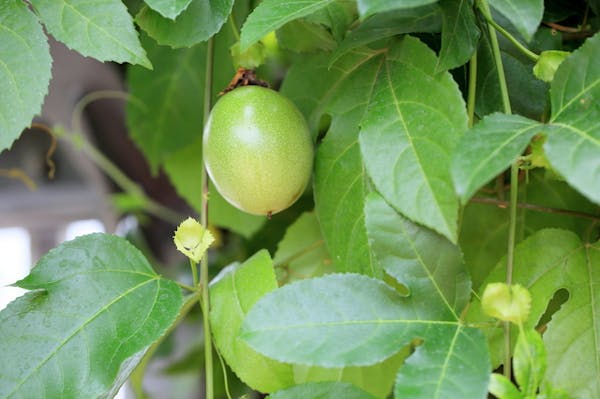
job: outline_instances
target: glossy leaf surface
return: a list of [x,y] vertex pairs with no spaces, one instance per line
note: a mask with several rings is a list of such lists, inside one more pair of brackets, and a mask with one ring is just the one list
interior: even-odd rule
[[556,72],[551,88],[552,115],[551,120],[553,129],[549,132],[544,148],[551,164],[571,185],[597,204],[600,204],[600,35],[596,34],[593,38],[588,39],[584,44],[563,62]]
[[516,27],[519,32],[527,41],[531,40],[541,21],[544,9],[544,4],[543,0],[490,0],[490,5],[505,17]]
[[458,203],[450,174],[451,155],[458,140],[467,128],[466,114],[460,91],[448,73],[435,74],[437,59],[432,51],[416,39],[407,36],[387,56],[377,77],[372,98],[361,123],[360,146],[366,169],[376,188],[388,202],[407,217],[440,233],[455,242],[457,238],[457,225]]
[[77,51],[83,55],[92,57],[102,61],[113,61],[121,63],[125,62],[133,64],[138,64],[147,68],[153,68],[141,45],[131,17],[123,3],[119,0],[62,0],[56,1],[32,0],[31,2],[49,33],[72,49]]
[[382,13],[398,9],[408,9],[430,4],[435,2],[435,0],[357,0],[359,14],[364,18],[370,15],[378,13]]
[[158,12],[163,16],[170,19],[175,19],[180,13],[186,9],[192,0],[145,0],[145,3],[149,5],[152,9]]
[[477,26],[472,2],[469,0],[443,0],[439,2],[441,8],[443,17],[442,36],[442,45],[439,55],[439,59],[436,67],[436,71],[441,71],[455,68],[467,62],[477,48],[480,32]]
[[0,64],[4,67],[0,68],[0,152],[11,147],[12,143],[18,138],[24,128],[29,125],[34,115],[40,112],[42,103],[47,92],[51,74],[51,60],[47,40],[41,27],[33,13],[29,11],[26,5],[20,0],[3,1],[0,6]]
[[253,350],[247,343],[238,338],[238,333],[247,312],[251,309],[255,302],[265,294],[277,288],[277,283],[272,265],[272,260],[266,250],[257,253],[242,264],[235,264],[223,270],[219,276],[211,283],[210,292],[211,307],[210,316],[211,325],[216,345],[224,359],[240,379],[253,388],[263,392],[270,392],[290,386],[294,383],[291,366],[270,359]]
[[508,167],[522,154],[533,136],[543,130],[543,125],[535,121],[516,115],[509,115],[496,113],[486,117],[466,133],[460,140],[452,161],[452,174],[456,190],[463,203],[467,202],[476,191]]
[[298,0],[291,2],[275,0],[265,0],[260,3],[248,17],[241,30],[240,45],[242,52],[270,32],[279,28],[288,22],[306,16],[319,10],[330,4],[334,0]]
[[154,171],[171,155],[195,141],[202,131],[202,116],[197,107],[203,103],[203,90],[204,83],[201,78],[201,73],[205,67],[206,45],[200,45],[187,49],[174,50],[168,47],[157,45],[146,36],[143,41],[154,64],[154,71],[149,71],[139,67],[130,68],[127,76],[132,98],[128,103],[127,116],[127,123],[130,129],[130,135],[137,145],[141,148]]
[[[368,101],[381,62],[378,58],[379,53],[368,50],[357,50],[349,53],[339,61],[333,69],[328,69],[328,55],[311,56],[305,57],[291,68],[281,89],[282,93],[294,101],[307,118],[312,131],[316,134],[321,119],[330,115],[331,121],[327,134],[317,149],[314,184],[316,210],[327,246],[337,271],[351,271],[374,275],[379,275],[380,271],[370,257],[364,223],[363,207],[366,188],[364,171],[358,145],[358,127]],[[305,90],[307,86],[311,87],[310,91]]]
[[148,7],[143,7],[136,16],[136,23],[161,45],[167,45],[174,48],[189,47],[207,40],[218,32],[227,19],[232,9],[233,0],[191,0],[186,9],[179,14],[175,20],[165,17]]
[[[366,224],[372,252],[386,272],[409,290],[410,301],[419,314],[426,314],[441,319],[456,319],[469,300],[471,285],[459,248],[437,233],[416,224],[401,216],[385,202],[381,196],[371,192],[367,198],[365,206]],[[430,249],[436,247],[436,252]]]
[[376,41],[404,33],[419,32],[439,32],[442,28],[442,15],[441,8],[436,4],[430,4],[421,7],[398,11],[393,11],[374,15],[368,18],[364,21],[355,29],[349,32],[332,54],[330,64],[333,65],[338,59],[351,50]]
[[279,391],[268,396],[268,399],[293,399],[297,398],[310,399],[333,398],[356,399],[374,399],[375,397],[348,383],[330,382],[321,382],[317,383],[310,383],[294,386],[294,387]]
[[51,251],[40,260],[29,276],[15,284],[31,291],[16,300],[0,313],[0,397],[52,397],[71,398],[112,397],[134,368],[150,345],[164,334],[177,317],[183,300],[180,289],[175,283],[156,274],[141,253],[122,238],[100,234],[94,234],[81,237],[61,245]]

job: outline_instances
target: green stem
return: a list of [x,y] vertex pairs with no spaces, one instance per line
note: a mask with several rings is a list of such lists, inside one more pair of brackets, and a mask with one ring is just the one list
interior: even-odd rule
[[468,126],[472,127],[474,124],[476,97],[477,73],[477,52],[475,52],[471,58],[469,65],[469,74],[468,91],[467,104],[468,122]]
[[239,32],[233,16],[233,11],[229,16],[229,24],[232,30],[234,36],[237,42],[241,41],[240,40],[240,34]]
[[520,51],[527,57],[532,61],[537,62],[540,56],[528,49],[506,30],[492,19],[486,16],[487,22],[495,28],[499,32],[505,37]]
[[[204,334],[205,373],[206,399],[214,399],[213,378],[212,338],[209,317],[210,306],[209,299],[209,289],[208,256],[206,252],[201,260],[201,275],[200,279],[201,291]],[[209,38],[207,45],[207,52],[205,76],[203,119],[203,125],[206,126],[211,108],[214,56],[214,38]],[[206,169],[203,163],[201,180],[202,188],[201,209],[200,220],[204,228],[208,228],[208,178]]]
[[[199,285],[198,274],[197,269],[197,265],[190,257],[189,259],[190,267],[192,275],[193,287],[198,287]],[[193,289],[196,290],[197,290],[197,288]]]
[[511,109],[507,86],[504,69],[502,61],[500,49],[495,29],[489,22],[492,18],[489,6],[487,0],[479,0],[479,8],[488,22],[488,29],[494,61],[496,66],[500,89],[503,107],[506,114],[511,114]]
[[[496,66],[504,111],[507,114],[511,114],[511,108],[506,79],[499,45],[494,26],[495,24],[491,15],[489,5],[487,0],[480,0],[478,4],[481,11],[488,22],[488,28],[493,56]],[[512,278],[514,261],[514,250],[516,230],[516,216],[518,193],[518,176],[519,166],[516,160],[511,166],[510,195],[508,246],[506,270],[506,282],[509,286],[512,282]],[[511,334],[509,322],[504,322],[504,374],[507,378],[511,379]]]
[[154,216],[172,224],[178,224],[184,217],[180,214],[161,204],[148,197],[139,185],[122,172],[116,165],[101,152],[97,149],[80,133],[68,133],[62,128],[56,127],[52,129],[56,136],[67,140],[76,148],[80,150],[88,156],[100,170],[101,170],[116,184],[125,192],[131,195],[142,199],[143,209]]

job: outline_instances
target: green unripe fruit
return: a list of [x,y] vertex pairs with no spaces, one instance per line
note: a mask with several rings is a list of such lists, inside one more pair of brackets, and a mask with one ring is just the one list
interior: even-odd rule
[[311,176],[313,157],[313,147],[310,133],[304,118],[292,102],[277,92],[260,86],[246,86],[237,88],[221,97],[212,110],[204,130],[203,143],[203,157],[209,175],[219,193],[231,204],[248,213],[269,216],[289,207],[297,200],[304,190]]

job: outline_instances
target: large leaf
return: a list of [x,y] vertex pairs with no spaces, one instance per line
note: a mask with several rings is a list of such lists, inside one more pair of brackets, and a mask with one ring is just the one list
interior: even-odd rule
[[131,95],[127,108],[127,123],[131,137],[142,150],[154,173],[166,158],[193,142],[202,135],[202,110],[204,82],[202,78],[205,67],[206,45],[200,45],[187,49],[174,50],[168,47],[157,45],[145,35],[143,42],[154,65],[153,72],[139,67],[131,67],[128,72],[127,80]]
[[373,14],[386,12],[399,9],[407,9],[414,8],[436,2],[436,0],[358,0],[358,11],[362,18],[368,17]]
[[[534,327],[544,313],[551,299],[559,289],[567,289],[569,294],[568,299],[552,317],[543,336],[547,351],[547,361],[546,381],[556,388],[562,389],[578,398],[587,399],[600,397],[600,309],[595,305],[600,299],[600,291],[596,288],[600,282],[600,243],[590,244],[583,243],[573,232],[555,229],[546,229],[536,233],[517,246],[515,250],[513,281],[527,287],[531,293],[532,301],[528,327]],[[501,260],[486,282],[505,281],[505,261]],[[501,345],[492,345],[493,354],[501,352]],[[502,335],[497,331],[496,336]]]
[[331,382],[321,382],[317,383],[310,383],[294,386],[294,387],[279,391],[268,396],[268,399],[295,399],[299,398],[308,399],[333,398],[356,399],[375,399],[375,397],[349,383]]
[[332,274],[323,277],[299,281],[271,292],[260,299],[247,315],[239,335],[258,351],[279,360],[332,367],[377,363],[393,355],[400,348],[418,337],[424,342],[402,368],[398,377],[396,392],[412,392],[411,398],[429,398],[436,396],[431,394],[437,391],[437,397],[452,398],[484,398],[486,394],[489,369],[487,350],[483,336],[478,330],[466,327],[456,321],[431,319],[414,307],[412,299],[403,298],[398,292],[381,281],[357,274]]
[[240,50],[243,51],[258,41],[264,36],[270,32],[279,28],[288,22],[306,16],[323,8],[333,2],[333,0],[298,0],[291,2],[276,0],[265,0],[260,3],[248,17],[241,30]]
[[294,384],[292,366],[269,359],[250,348],[247,343],[237,337],[245,315],[255,302],[265,294],[277,288],[277,283],[274,272],[271,259],[267,251],[263,250],[257,253],[242,264],[235,264],[223,270],[217,278],[211,283],[210,292],[211,307],[210,314],[210,320],[216,346],[221,354],[228,364],[240,379],[253,388],[262,392],[271,392],[288,387]]
[[[138,25],[160,44],[164,45],[168,45],[174,48],[189,47],[207,40],[219,31],[231,12],[233,4],[233,0],[191,0],[186,9],[179,14],[175,20],[170,19],[165,17],[148,7],[143,7],[136,16],[136,21]],[[200,76],[202,75],[195,71]]]
[[600,205],[600,34],[596,34],[593,38],[588,39],[584,44],[563,62],[556,72],[551,88],[552,115],[551,120],[553,128],[549,133],[544,148],[551,164],[574,187],[594,202]]
[[9,305],[0,315],[0,397],[90,398],[112,397],[134,368],[150,345],[164,334],[177,317],[182,303],[181,290],[175,283],[156,274],[142,254],[122,238],[101,234],[95,234],[81,237],[55,248],[40,260],[29,276],[15,284],[31,291]]
[[543,129],[543,125],[535,121],[516,115],[509,115],[496,113],[486,117],[471,129],[462,137],[453,156],[452,165],[452,175],[456,191],[464,204],[467,202],[475,192],[497,175],[510,166],[525,149],[534,135]]
[[375,256],[381,263],[385,271],[400,283],[407,287],[414,301],[413,305],[418,311],[440,319],[457,319],[469,300],[471,289],[470,281],[459,249],[445,238],[428,229],[413,223],[397,213],[377,193],[370,193],[365,205],[366,224],[372,250]]
[[315,186],[316,210],[330,254],[338,271],[351,271],[380,276],[380,270],[370,257],[364,221],[363,207],[366,188],[364,172],[358,144],[358,126],[371,95],[373,85],[381,65],[380,53],[368,50],[355,50],[340,59],[334,68],[328,69],[328,55],[308,56],[295,63],[288,73],[282,87],[282,92],[296,103],[307,117],[312,130],[316,132],[322,117],[331,116],[331,125],[316,154],[315,165]]
[[58,40],[63,42],[70,48],[77,51],[83,55],[92,57],[102,61],[127,62],[133,64],[139,64],[147,68],[153,68],[144,50],[140,44],[133,22],[124,4],[119,0],[59,0],[55,1],[37,0],[31,0],[31,3],[49,32]]
[[440,7],[436,4],[431,4],[420,7],[377,14],[368,18],[348,34],[332,54],[330,63],[332,64],[349,51],[358,47],[369,44],[375,41],[404,33],[421,32],[440,32],[442,25],[442,15]]
[[544,0],[491,0],[490,5],[499,12],[511,22],[523,36],[527,41],[531,40],[541,21],[544,9]]
[[46,38],[40,25],[33,14],[28,10],[26,4],[19,0],[1,1],[0,6],[0,68],[0,153],[11,146],[14,141],[31,121],[35,114],[40,112],[44,97],[47,92],[51,74],[51,59]]
[[436,71],[441,71],[455,68],[467,62],[477,48],[480,32],[476,24],[475,15],[473,9],[473,5],[471,0],[442,0],[439,4],[442,10],[443,19],[442,36],[442,45],[439,55],[438,63],[436,67]]
[[376,83],[373,95],[361,124],[360,146],[366,169],[376,188],[388,202],[410,219],[435,230],[456,243],[457,237],[458,200],[455,194],[450,172],[451,155],[458,140],[467,127],[467,116],[462,96],[456,84],[447,72],[436,74],[437,57],[428,47],[416,39],[407,36],[387,55]]
[[325,245],[317,218],[314,212],[308,212],[301,215],[287,230],[283,239],[278,245],[273,261],[280,272],[279,281],[289,282],[305,278],[318,276],[329,272],[333,272],[333,266]]
[[221,353],[235,373],[250,386],[263,392],[270,392],[310,381],[345,381],[353,384],[380,398],[386,398],[391,389],[396,371],[407,354],[404,350],[382,363],[368,367],[324,368],[279,363],[256,352],[238,337],[240,327],[247,312],[259,298],[277,287],[271,259],[266,251],[260,251],[241,265],[236,264],[224,269],[211,285],[211,322],[216,343]]
[[149,6],[154,10],[158,12],[163,16],[170,19],[175,19],[182,11],[186,9],[192,0],[145,0],[145,3]]

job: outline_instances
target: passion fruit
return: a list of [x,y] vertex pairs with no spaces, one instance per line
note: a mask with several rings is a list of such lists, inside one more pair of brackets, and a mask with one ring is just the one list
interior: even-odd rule
[[243,86],[228,92],[219,99],[211,111],[203,134],[203,157],[207,171],[215,187],[226,200],[236,207],[248,213],[269,216],[287,208],[295,202],[303,192],[311,176],[314,152],[310,132],[303,116],[291,101],[276,91],[258,86]]

